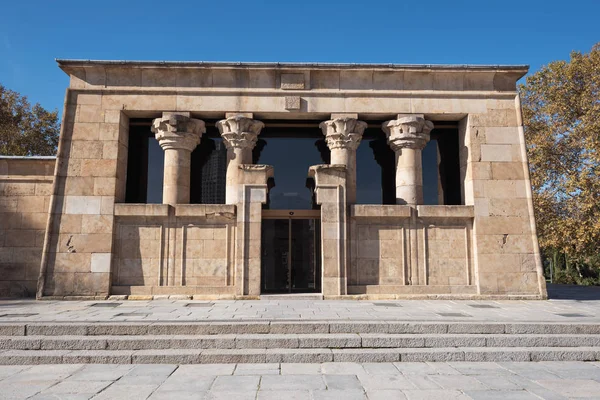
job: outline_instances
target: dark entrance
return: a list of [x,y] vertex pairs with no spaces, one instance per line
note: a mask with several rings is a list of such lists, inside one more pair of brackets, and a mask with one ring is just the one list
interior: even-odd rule
[[261,293],[321,293],[321,277],[320,224],[319,211],[307,210],[263,210],[262,230],[261,281]]

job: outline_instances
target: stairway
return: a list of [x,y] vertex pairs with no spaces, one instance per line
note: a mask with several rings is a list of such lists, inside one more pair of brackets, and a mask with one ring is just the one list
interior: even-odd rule
[[452,323],[377,321],[350,321],[340,322],[318,321],[257,321],[239,322],[214,321],[191,323],[159,322],[47,323],[0,323],[0,364],[114,363],[118,364],[141,363],[163,363],[176,364],[199,363],[276,363],[432,361],[600,361],[600,324],[530,323],[480,323],[458,322]]

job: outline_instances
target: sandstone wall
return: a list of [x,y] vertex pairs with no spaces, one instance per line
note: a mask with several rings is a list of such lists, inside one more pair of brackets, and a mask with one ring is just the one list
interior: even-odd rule
[[236,223],[234,206],[220,205],[177,205],[179,206],[140,204],[117,204],[115,208],[116,226],[111,284],[111,294],[159,295],[165,294],[233,294],[234,270],[234,244]]
[[48,216],[49,203],[54,173],[55,161],[54,157],[44,158],[24,158],[0,157],[0,297],[29,297],[35,294],[41,259],[42,249]]

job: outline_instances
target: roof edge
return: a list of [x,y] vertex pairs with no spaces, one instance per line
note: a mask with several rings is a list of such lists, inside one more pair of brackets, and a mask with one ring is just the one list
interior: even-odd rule
[[314,63],[308,62],[304,63],[284,62],[225,62],[203,61],[145,61],[123,60],[107,60],[61,59],[57,58],[56,61],[61,69],[65,67],[108,66],[133,66],[148,67],[152,66],[159,67],[246,67],[279,68],[344,68],[351,69],[358,68],[415,69],[454,70],[491,70],[495,71],[502,70],[527,72],[529,69],[529,65],[485,65],[463,64],[405,64],[383,63]]

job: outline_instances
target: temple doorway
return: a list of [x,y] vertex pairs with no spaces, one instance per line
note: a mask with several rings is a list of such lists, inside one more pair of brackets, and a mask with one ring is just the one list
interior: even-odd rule
[[320,212],[316,210],[263,210],[262,231],[261,278],[261,293],[267,294],[276,293],[321,293],[321,252],[320,248],[321,240]]

